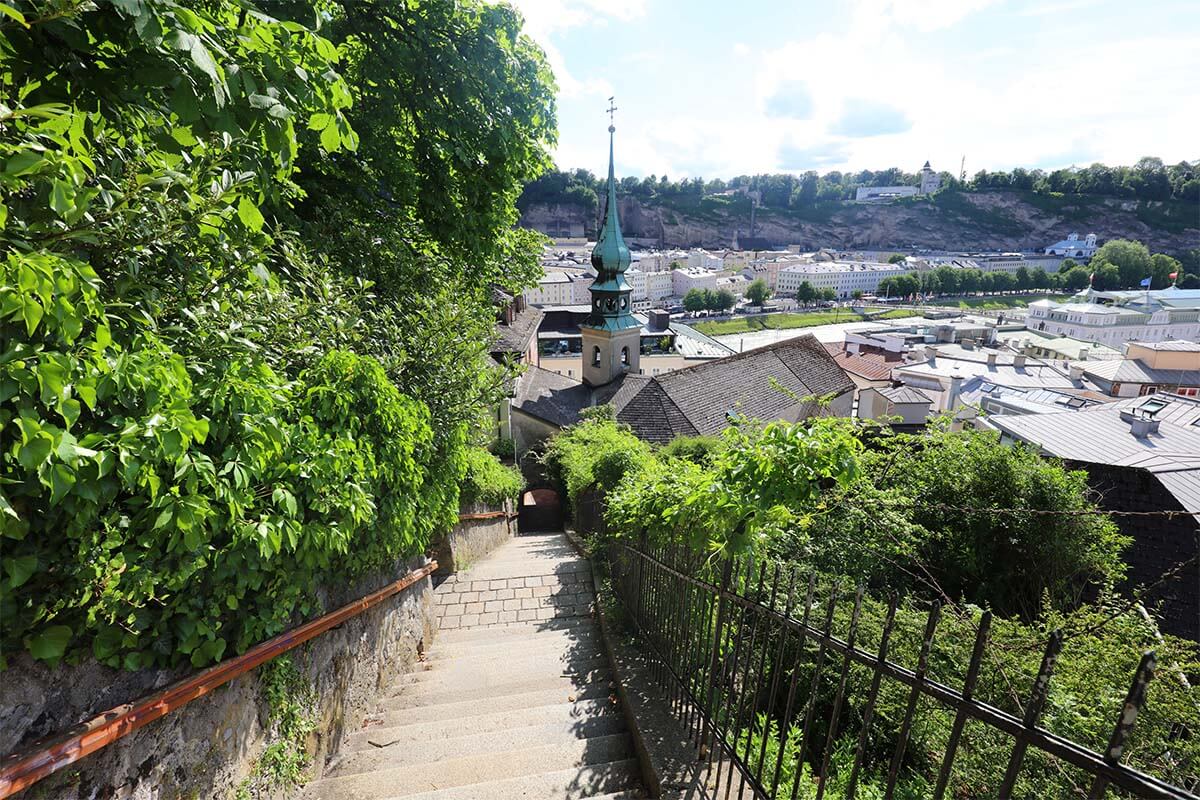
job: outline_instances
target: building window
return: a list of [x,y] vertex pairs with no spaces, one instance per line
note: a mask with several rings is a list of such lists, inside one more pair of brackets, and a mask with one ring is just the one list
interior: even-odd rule
[[593,352],[593,366],[600,366],[601,362],[601,352],[600,348],[596,345]]
[[629,366],[629,352],[628,347],[622,347],[621,352],[621,362],[622,366],[627,367]]

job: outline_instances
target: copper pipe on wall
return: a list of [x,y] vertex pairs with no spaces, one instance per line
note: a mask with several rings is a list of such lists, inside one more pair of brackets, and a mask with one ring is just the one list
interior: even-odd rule
[[233,679],[290,650],[414,585],[437,569],[437,561],[431,562],[377,591],[254,647],[240,655],[197,673],[135,703],[118,706],[78,725],[64,733],[45,738],[18,752],[5,756],[0,765],[0,800],[6,798],[153,721],[208,693]]

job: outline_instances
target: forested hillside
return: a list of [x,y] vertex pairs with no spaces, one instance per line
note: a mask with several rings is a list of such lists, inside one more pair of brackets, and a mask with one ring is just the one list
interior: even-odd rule
[[[894,169],[875,171],[740,176],[729,181],[693,179],[675,182],[653,176],[642,179],[627,177],[621,181],[623,225],[630,236],[661,240],[665,246],[728,246],[736,230],[750,232],[750,191],[759,193],[755,233],[781,244],[799,243],[814,247],[859,248],[1038,249],[1066,236],[1069,231],[1096,232],[1102,240],[1130,237],[1145,242],[1151,249],[1182,257],[1195,272],[1200,264],[1200,170],[1190,162],[1165,166],[1159,158],[1145,158],[1132,167],[1109,167],[1098,164],[1080,170],[981,172],[965,183],[942,172],[942,190],[930,198],[909,198],[886,205],[849,204],[860,186],[917,185],[917,176]],[[545,231],[561,219],[594,227],[599,182],[589,171],[549,172],[527,186],[519,202],[523,224]]]
[[513,227],[520,188],[543,170],[555,132],[554,85],[540,50],[522,35],[515,11],[482,3],[282,2],[253,7],[231,0],[198,4],[153,0],[87,3],[54,1],[0,5],[0,189],[4,262],[0,288],[0,527],[2,650],[48,661],[92,655],[111,666],[203,665],[262,640],[316,611],[314,587],[351,578],[423,550],[432,533],[454,522],[470,449],[487,442],[489,412],[505,377],[487,355],[492,326],[491,285],[518,292],[536,273],[537,236]]

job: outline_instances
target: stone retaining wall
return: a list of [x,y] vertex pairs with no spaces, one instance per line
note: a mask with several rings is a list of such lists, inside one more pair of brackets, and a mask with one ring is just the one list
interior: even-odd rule
[[[16,796],[24,798],[119,798],[136,800],[234,798],[239,786],[253,773],[256,760],[271,742],[267,709],[260,690],[259,667],[53,775]],[[432,581],[428,578],[288,653],[316,694],[315,731],[306,742],[310,778],[318,778],[335,755],[344,736],[359,729],[381,690],[412,667],[434,634]],[[138,700],[186,675],[191,671],[144,670],[131,672],[112,669],[91,661],[50,669],[22,654],[9,658],[9,668],[0,675],[0,753],[8,753],[43,736],[58,733],[114,706]],[[330,611],[400,578],[427,562],[421,557],[396,564],[394,570],[333,590],[315,592]]]
[[[439,567],[435,574],[439,579],[465,569],[485,556],[512,536],[515,523],[502,515],[488,519],[462,520],[431,548],[430,556],[438,561]],[[508,514],[512,512],[512,504],[507,501],[500,507],[477,504],[464,505],[460,510],[461,515],[487,513],[502,511]]]

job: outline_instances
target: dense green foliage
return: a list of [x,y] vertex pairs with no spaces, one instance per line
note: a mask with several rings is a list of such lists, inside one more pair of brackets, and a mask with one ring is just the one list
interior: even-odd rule
[[[930,676],[945,685],[962,686],[982,605],[996,612],[975,696],[1020,717],[1049,632],[1060,628],[1066,640],[1042,719],[1045,728],[1095,750],[1103,750],[1139,659],[1146,649],[1155,648],[1165,672],[1153,684],[1127,757],[1132,765],[1182,785],[1194,778],[1200,743],[1178,731],[1200,725],[1196,691],[1179,679],[1198,668],[1196,645],[1160,635],[1155,624],[1110,590],[1124,570],[1118,554],[1128,543],[1093,505],[1083,476],[1022,447],[1001,447],[992,433],[933,431],[924,436],[890,436],[875,428],[857,429],[849,420],[825,419],[796,423],[740,424],[725,432],[726,447],[700,463],[686,457],[688,445],[662,447],[607,494],[605,535],[647,540],[652,545],[683,543],[708,553],[754,554],[753,569],[734,577],[742,593],[782,611],[812,572],[816,575],[816,618],[832,594],[838,595],[833,634],[848,638],[854,584],[866,589],[856,641],[870,651],[880,643],[890,593],[901,596],[888,658],[912,670],[916,663],[931,598],[946,604],[930,657]],[[817,642],[786,641],[756,625],[753,633],[741,632],[741,659],[766,689],[733,727],[756,743],[749,755],[754,764],[766,738],[767,765],[774,765],[780,725],[792,726],[791,763],[782,770],[785,797],[797,783],[799,796],[813,796],[838,682],[838,666],[826,659],[817,688],[812,744],[798,775],[794,765],[797,728],[803,724],[804,689],[790,718],[784,717],[788,684],[809,687],[817,661]],[[992,797],[1012,748],[1012,737],[973,723],[955,764],[950,792],[957,797]],[[926,703],[919,710],[906,755],[899,796],[925,797],[937,773],[954,718],[953,710]],[[879,688],[858,796],[877,796],[904,718],[909,689],[886,678]],[[835,797],[846,782],[874,674],[867,666],[852,664],[831,757],[829,785]],[[1074,797],[1077,788],[1060,765],[1030,749],[1016,797]],[[756,587],[761,556],[784,567]],[[699,567],[709,581],[718,581],[719,562],[708,558]],[[682,674],[706,669],[706,661],[681,664]],[[690,623],[705,629],[713,623],[707,617]],[[1098,600],[1083,602],[1085,584]]]
[[733,293],[726,289],[717,290],[692,288],[685,294],[682,303],[685,310],[691,312],[709,311],[722,312],[728,311],[735,307],[737,301]]
[[[949,173],[941,173],[942,187],[972,191],[1008,189],[1055,197],[1066,195],[1095,195],[1147,201],[1179,201],[1193,204],[1200,199],[1200,169],[1193,162],[1165,165],[1160,158],[1142,158],[1135,165],[1110,167],[1101,164],[1052,171],[1015,169],[1011,172],[979,172],[965,184]],[[667,176],[625,177],[620,183],[620,192],[644,199],[664,201],[695,199],[724,192],[758,191],[763,206],[778,209],[800,209],[853,199],[858,189],[864,187],[919,184],[919,175],[895,168],[847,173],[832,171],[819,176],[816,172],[743,175],[728,180],[693,178],[671,181]],[[568,172],[550,170],[526,186],[520,201],[522,207],[535,203],[571,203],[593,209],[596,196],[603,191],[603,180],[586,170],[578,169]]]
[[460,499],[462,503],[477,503],[494,506],[499,505],[506,501],[516,501],[524,487],[524,480],[519,470],[514,467],[502,465],[498,458],[482,447],[473,447],[466,452],[466,472],[462,483]]
[[[538,250],[528,234],[510,232],[519,188],[542,168],[553,133],[552,83],[539,50],[521,35],[514,11],[471,2],[408,8],[384,3],[275,4],[271,16],[232,0],[197,6],[138,0],[115,3],[20,3],[0,26],[1,221],[6,253],[0,290],[0,513],[2,649],[52,661],[89,651],[105,663],[130,667],[211,662],[274,634],[315,611],[313,587],[393,566],[455,520],[471,429],[486,436],[488,413],[506,378],[486,355],[491,334],[490,283],[516,289],[531,280]],[[479,115],[497,97],[504,97],[508,114]]]
[[583,491],[595,489],[602,493],[610,492],[628,472],[634,471],[652,461],[652,450],[626,427],[618,425],[612,419],[611,406],[603,406],[592,410],[588,418],[569,429],[569,434],[556,436],[551,440],[543,457],[549,473],[564,491],[571,503],[575,503]]
[[761,278],[757,278],[749,283],[746,288],[745,295],[746,299],[755,305],[761,306],[771,297],[771,291],[765,280]]
[[[1021,511],[1085,512],[1095,509],[1083,472],[1070,472],[1023,446],[1001,447],[994,433],[973,431],[866,437],[847,419],[821,418],[799,423],[738,424],[725,431],[723,448],[712,448],[701,458],[688,458],[688,443],[667,445],[629,474],[608,496],[607,521],[613,534],[685,541],[700,549],[739,552],[753,549],[827,573],[856,576],[875,589],[985,605],[1001,613],[1032,620],[1045,608],[1076,608],[1086,587],[1111,587],[1125,572],[1119,555],[1128,542],[1104,515],[1062,513],[1046,515]],[[586,441],[613,439],[613,426],[594,423],[586,431]],[[554,441],[552,448],[580,447],[574,428]]]

